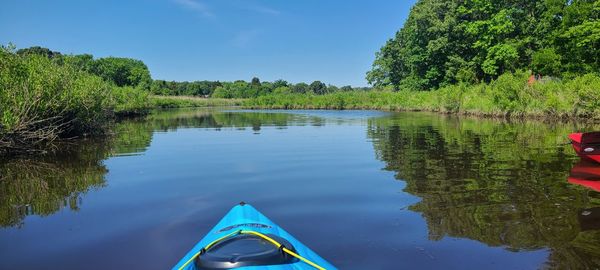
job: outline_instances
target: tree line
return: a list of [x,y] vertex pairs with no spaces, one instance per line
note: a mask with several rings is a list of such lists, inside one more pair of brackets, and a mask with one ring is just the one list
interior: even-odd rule
[[95,59],[91,54],[67,55],[38,46],[28,48],[20,49],[15,52],[21,56],[36,55],[45,56],[56,63],[63,65],[65,64],[74,67],[79,70],[85,72],[98,76],[106,81],[111,82],[115,85],[121,87],[126,86],[137,87],[148,90],[152,81],[149,69],[142,61],[130,58],[114,57],[108,57]]
[[100,77],[118,86],[129,86],[142,89],[156,95],[191,96],[199,96],[221,98],[250,98],[269,94],[308,93],[320,95],[334,92],[359,90],[364,91],[371,89],[367,87],[360,87],[356,88],[348,85],[341,87],[317,81],[308,84],[303,82],[294,84],[283,80],[277,80],[272,82],[262,81],[256,77],[252,78],[249,82],[242,80],[237,80],[232,82],[210,81],[206,80],[198,81],[184,82],[160,80],[153,80],[148,68],[142,61],[130,58],[108,57],[95,59],[91,54],[67,55],[38,46],[17,50],[18,55],[39,55],[44,56],[58,63],[71,65],[78,69]]
[[[217,81],[171,82],[152,79],[149,69],[142,61],[129,58],[114,57],[94,58],[91,54],[69,55],[38,46],[16,50],[13,45],[0,46],[0,154],[12,154],[42,152],[56,139],[106,133],[114,119],[124,116],[147,114],[151,108],[158,107],[205,106],[221,104],[227,105],[241,102],[230,98],[249,98],[278,93],[311,93],[311,95],[321,95],[332,92],[357,90],[349,86],[340,88],[317,81],[310,84],[303,83],[293,84],[280,80],[273,82],[262,82],[257,77],[249,81],[221,82]],[[177,96],[188,95],[232,99],[194,99],[158,96],[152,96],[149,94]]]
[[549,76],[570,78],[587,73],[599,73],[600,67],[600,0],[420,0],[413,7],[405,24],[377,53],[372,69],[367,74],[367,80],[377,87],[389,87],[395,89],[426,90],[463,82],[471,84],[490,81],[505,73],[520,70],[530,70],[534,73]]
[[272,82],[266,81],[261,81],[259,78],[255,77],[248,82],[243,80],[237,80],[232,82],[210,81],[202,81],[182,82],[159,80],[154,80],[150,88],[151,93],[158,95],[199,96],[222,98],[249,98],[272,94],[283,94],[296,93],[321,95],[334,92],[358,90],[363,91],[371,90],[367,87],[357,87],[348,86],[339,87],[330,84],[328,85],[320,81],[315,81],[309,84],[303,82],[294,84],[281,79]]

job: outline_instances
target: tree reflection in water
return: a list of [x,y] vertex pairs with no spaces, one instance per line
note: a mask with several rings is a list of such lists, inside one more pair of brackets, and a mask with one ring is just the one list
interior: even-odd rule
[[48,216],[66,207],[76,212],[81,206],[84,194],[90,190],[105,187],[106,183],[105,176],[109,170],[102,162],[109,157],[123,155],[136,155],[144,152],[150,146],[154,131],[163,132],[189,127],[219,129],[230,128],[241,129],[250,128],[255,132],[259,132],[262,125],[284,127],[291,123],[302,125],[323,125],[323,120],[318,117],[305,116],[287,113],[266,113],[256,112],[236,113],[231,111],[196,110],[172,110],[158,111],[145,118],[125,120],[114,124],[112,131],[113,135],[100,139],[84,139],[58,143],[55,152],[41,157],[19,158],[0,160],[0,227],[19,227],[24,225],[25,217],[31,215]]
[[[566,142],[566,135],[574,130],[600,128],[596,126],[581,127],[574,124],[546,124],[538,122],[516,122],[448,117],[418,113],[401,113],[369,119],[367,133],[373,144],[377,158],[385,162],[387,170],[396,172],[396,179],[407,182],[405,191],[422,199],[408,209],[420,213],[426,221],[430,240],[437,241],[447,236],[472,239],[493,246],[499,246],[514,251],[548,249],[550,253],[547,264],[553,268],[585,269],[600,265],[600,193],[582,186],[569,183],[574,176],[581,177],[582,165],[572,167],[578,160]],[[46,216],[66,208],[75,211],[82,207],[83,193],[111,184],[104,180],[108,170],[103,161],[112,156],[142,154],[151,145],[154,132],[165,132],[187,127],[206,128],[215,132],[226,129],[240,129],[258,133],[264,125],[282,128],[291,125],[321,126],[342,121],[308,114],[247,112],[241,113],[205,110],[175,110],[152,114],[145,119],[129,120],[117,123],[113,127],[114,135],[100,140],[90,139],[61,144],[57,153],[39,158],[0,160],[0,227],[18,227],[23,225],[28,215]]]
[[[600,204],[600,193],[566,183],[572,165],[577,159],[569,146],[564,144],[566,135],[578,127],[566,124],[549,125],[537,122],[508,123],[504,121],[432,116],[425,114],[399,114],[390,118],[376,118],[369,121],[368,135],[373,141],[377,157],[386,163],[386,169],[396,172],[396,178],[406,182],[405,191],[421,198],[420,202],[410,206],[410,210],[421,213],[428,225],[430,240],[440,240],[446,236],[473,239],[491,246],[502,246],[513,251],[526,250],[549,249],[551,254],[547,265],[554,268],[583,269],[600,265],[600,231],[595,225],[597,208]],[[593,216],[582,219],[581,215],[582,209],[592,209]]]

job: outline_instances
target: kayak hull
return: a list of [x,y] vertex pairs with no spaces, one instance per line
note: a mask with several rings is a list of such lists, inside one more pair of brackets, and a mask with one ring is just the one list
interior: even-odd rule
[[590,132],[586,133],[573,133],[568,136],[574,149],[578,156],[585,160],[594,161],[592,162],[600,163],[600,132]]
[[[181,269],[182,266],[191,259],[203,248],[215,240],[239,230],[258,232],[264,234],[270,234],[278,236],[287,240],[294,246],[298,254],[322,267],[326,269],[337,269],[295,238],[249,204],[241,204],[234,207],[211,229],[209,233],[192,248],[172,269]],[[235,269],[267,269],[271,270],[288,269],[316,269],[302,261],[298,261],[293,263],[276,265],[250,266],[240,267]],[[182,269],[193,270],[197,269],[195,263],[191,262]]]

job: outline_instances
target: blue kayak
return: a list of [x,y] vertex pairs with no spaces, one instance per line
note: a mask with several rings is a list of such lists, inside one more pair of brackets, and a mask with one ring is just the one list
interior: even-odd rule
[[267,269],[271,270],[288,269],[337,269],[250,205],[242,202],[230,210],[213,229],[184,256],[173,268],[174,270],[215,269]]

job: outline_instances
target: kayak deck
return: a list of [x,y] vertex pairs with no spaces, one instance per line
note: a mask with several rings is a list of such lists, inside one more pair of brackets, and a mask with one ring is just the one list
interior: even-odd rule
[[[242,203],[231,209],[211,231],[187,253],[173,268],[190,270],[203,268],[198,267],[195,260],[203,253],[218,245],[219,243],[230,239],[239,235],[252,235],[268,242],[278,247],[282,245],[281,250],[289,248],[290,252],[300,255],[301,259],[293,258],[288,263],[267,265],[260,265],[236,267],[237,269],[319,269],[318,267],[325,269],[336,269],[336,268],[300,242],[253,207],[247,204]],[[274,241],[274,243],[266,239],[267,238]],[[282,243],[285,240],[286,244]],[[317,266],[309,264],[312,263]]]

